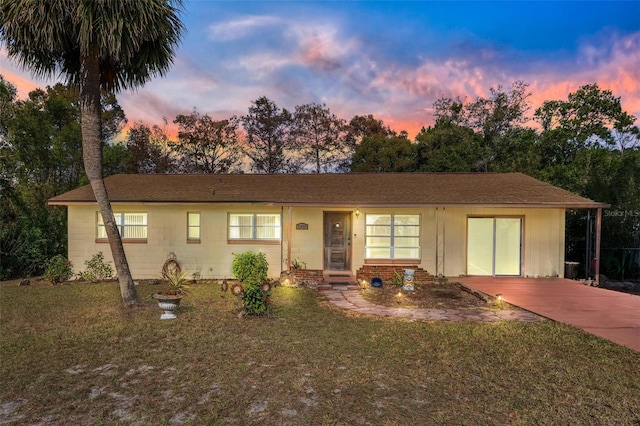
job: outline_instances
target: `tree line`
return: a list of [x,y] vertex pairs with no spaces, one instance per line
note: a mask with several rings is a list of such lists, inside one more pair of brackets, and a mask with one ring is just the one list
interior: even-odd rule
[[112,157],[120,159],[116,164],[108,164],[107,168],[115,166],[118,172],[135,173],[237,173],[245,172],[260,173],[311,173],[348,172],[355,149],[364,138],[376,135],[396,136],[395,132],[371,115],[354,117],[348,122],[332,113],[326,105],[314,103],[296,106],[294,112],[281,107],[265,96],[253,101],[245,116],[216,120],[194,108],[190,114],[178,115],[173,121],[178,130],[177,137],[173,141],[167,134],[167,120],[161,125],[150,125],[137,121],[127,131],[124,140],[107,144],[104,149],[113,151]]
[[[118,173],[241,173],[412,172],[521,172],[589,198],[612,204],[611,211],[624,212],[604,219],[602,270],[615,277],[637,275],[640,237],[640,132],[633,116],[623,110],[618,96],[593,84],[583,86],[563,100],[549,100],[531,112],[529,85],[518,80],[508,88],[492,88],[488,97],[470,100],[444,97],[434,102],[435,125],[423,128],[413,141],[405,131],[397,132],[372,115],[356,115],[348,121],[335,115],[325,104],[303,104],[290,111],[263,96],[250,103],[246,115],[217,120],[195,109],[191,113],[174,117],[178,137],[170,138],[166,130],[169,120],[153,125],[137,122],[125,129],[127,118],[113,93],[101,93],[103,164],[105,176]],[[39,274],[45,261],[53,255],[66,252],[66,211],[46,206],[47,198],[88,183],[83,167],[79,93],[75,86],[59,84],[30,92],[25,100],[18,100],[15,87],[0,75],[0,251],[0,278]],[[583,262],[587,223],[585,212],[570,212],[567,224],[567,255]]]

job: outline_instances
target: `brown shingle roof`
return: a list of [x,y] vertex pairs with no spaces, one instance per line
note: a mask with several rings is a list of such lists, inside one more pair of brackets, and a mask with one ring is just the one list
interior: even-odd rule
[[[606,207],[607,205],[587,199],[520,173],[354,173],[350,174],[297,174],[258,175],[252,174],[199,175],[115,175],[104,179],[112,203],[261,203],[279,205],[367,206],[415,205],[442,206],[470,205],[485,206],[520,206],[580,208]],[[49,200],[50,205],[66,205],[78,203],[96,202],[91,187],[87,185],[57,196]]]

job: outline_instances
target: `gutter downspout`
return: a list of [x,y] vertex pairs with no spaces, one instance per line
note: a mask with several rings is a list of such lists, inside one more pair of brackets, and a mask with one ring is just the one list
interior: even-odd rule
[[292,208],[290,205],[288,208],[288,221],[287,244],[287,273],[290,273],[291,269],[291,251],[292,229]]
[[[446,254],[446,207],[439,208],[436,206],[435,211],[436,239],[435,240],[436,257],[435,277],[446,276],[445,270],[446,270],[445,260]],[[442,218],[442,225],[440,226],[440,215]],[[442,228],[442,236],[440,236],[440,227]],[[440,268],[440,261],[442,264],[442,268]]]
[[585,247],[585,279],[589,279],[593,271],[591,270],[592,260],[594,259],[593,248],[592,249],[593,239],[592,211],[590,208],[587,212],[586,234]]
[[443,222],[442,239],[443,237],[442,246],[442,269],[443,269],[442,273],[443,277],[446,277],[446,267],[445,263],[446,255],[446,209],[447,208],[443,207]]
[[439,262],[439,230],[438,215],[439,217],[438,207],[436,207],[435,210],[435,225],[436,229],[435,248],[435,276],[438,277],[439,275],[439,268],[438,270]]
[[[282,274],[284,262],[284,254],[283,241],[283,237],[281,233],[281,242],[280,246],[281,248],[280,264],[281,274]],[[284,215],[283,212],[284,207],[282,206],[281,205],[281,210],[280,217],[281,215],[280,223],[283,224]]]

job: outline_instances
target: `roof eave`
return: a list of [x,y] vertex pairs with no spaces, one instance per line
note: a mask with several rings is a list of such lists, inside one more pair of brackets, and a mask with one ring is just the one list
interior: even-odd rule
[[[172,204],[195,205],[256,205],[286,207],[305,207],[378,208],[387,208],[391,207],[402,208],[458,208],[471,207],[494,208],[547,208],[580,209],[610,208],[609,204],[596,202],[574,203],[554,203],[550,202],[522,203],[453,203],[449,202],[437,203],[432,202],[426,203],[376,203],[355,201],[338,203],[332,202],[323,203],[313,202],[308,203],[300,202],[276,202],[254,201],[235,201],[231,200],[217,201],[185,201],[181,200],[171,201],[125,200],[115,200],[110,203],[116,205],[129,205],[133,204],[152,205],[168,205]],[[97,201],[77,200],[69,201],[55,200],[48,200],[48,206],[95,205]]]
[[594,203],[449,203],[372,203],[368,202],[364,203],[354,202],[348,203],[273,203],[277,206],[292,207],[331,207],[376,208],[401,207],[402,208],[422,208],[426,207],[437,208],[458,208],[471,207],[494,208],[552,208],[575,209],[584,209],[607,208],[611,206],[609,204],[592,202]]

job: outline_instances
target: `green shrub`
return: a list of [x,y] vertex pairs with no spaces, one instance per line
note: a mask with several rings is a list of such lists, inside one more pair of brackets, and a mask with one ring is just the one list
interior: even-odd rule
[[243,310],[241,311],[241,315],[260,315],[266,313],[269,317],[271,310],[271,298],[270,296],[271,284],[266,282],[260,283],[253,281],[249,281],[240,296],[243,306]]
[[261,283],[267,280],[268,267],[268,263],[266,259],[266,255],[262,252],[258,253],[254,252],[246,252],[244,253],[236,254],[232,263],[232,272],[234,277],[242,281],[250,281],[258,283]]
[[72,264],[65,256],[60,255],[56,255],[47,261],[45,265],[45,269],[44,278],[48,280],[53,284],[61,283],[65,281],[70,279],[73,275],[73,271]]
[[113,276],[113,271],[112,266],[105,262],[103,252],[98,253],[93,255],[91,259],[85,262],[86,269],[82,273],[82,277],[86,280],[93,282],[97,282],[112,278]]
[[234,291],[241,302],[243,307],[240,315],[260,315],[265,313],[269,316],[271,300],[270,295],[271,285],[267,282],[268,264],[265,253],[248,252],[235,255],[232,265],[232,272],[235,277],[243,282],[244,288],[238,285],[238,291]]

